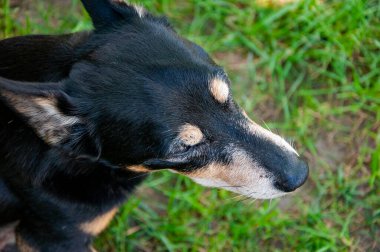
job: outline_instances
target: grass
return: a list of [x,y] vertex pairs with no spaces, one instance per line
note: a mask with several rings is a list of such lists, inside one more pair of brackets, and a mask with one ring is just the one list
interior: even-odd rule
[[[232,194],[225,191],[202,188],[186,178],[163,172],[152,175],[126,203],[108,229],[96,242],[96,247],[103,251],[380,251],[380,22],[380,5],[378,0],[347,0],[303,1],[278,7],[263,7],[250,0],[231,1],[215,0],[172,1],[166,0],[144,0],[139,2],[154,13],[167,14],[177,28],[178,32],[205,47],[229,73],[233,83],[233,92],[236,100],[257,121],[292,138],[300,151],[308,158],[311,169],[310,179],[302,190],[284,198],[270,201],[239,200]],[[35,33],[59,33],[89,29],[92,25],[77,0],[45,2],[35,1],[31,4],[17,4],[11,7],[11,3],[29,1],[1,0],[0,37]]]

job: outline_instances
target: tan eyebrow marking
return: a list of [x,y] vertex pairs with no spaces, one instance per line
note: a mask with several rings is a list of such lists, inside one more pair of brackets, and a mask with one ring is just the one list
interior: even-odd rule
[[179,140],[183,142],[184,144],[192,146],[197,144],[201,142],[204,137],[204,136],[201,130],[196,126],[189,124],[184,124],[180,129],[179,135],[178,136]]
[[225,103],[227,101],[229,94],[229,88],[226,82],[218,78],[214,78],[210,83],[210,91],[213,96],[217,101],[221,103]]

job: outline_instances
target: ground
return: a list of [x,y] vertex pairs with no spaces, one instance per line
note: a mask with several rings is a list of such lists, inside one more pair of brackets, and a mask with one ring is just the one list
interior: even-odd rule
[[[109,228],[96,240],[96,247],[102,251],[380,251],[380,23],[380,4],[378,0],[282,1],[282,4],[262,3],[276,1],[230,0],[196,0],[192,1],[144,0],[138,2],[154,13],[167,14],[180,33],[206,48],[220,64],[226,68],[232,80],[235,99],[258,122],[293,140],[297,148],[310,161],[311,177],[302,189],[284,198],[268,201],[245,199],[225,191],[202,188],[186,178],[164,172],[155,174],[140,186],[136,194],[127,202]],[[77,0],[53,1],[0,0],[0,37],[36,33],[60,33],[91,29],[91,24]]]

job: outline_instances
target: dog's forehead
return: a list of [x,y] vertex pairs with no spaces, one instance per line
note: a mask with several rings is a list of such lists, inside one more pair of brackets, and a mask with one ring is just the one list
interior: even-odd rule
[[[107,34],[108,38],[101,41],[106,44],[96,52],[95,60],[102,63],[95,66],[105,66],[98,69],[92,68],[91,71],[100,70],[99,77],[110,84],[107,88],[113,92],[119,94],[118,111],[140,111],[140,115],[146,115],[136,119],[143,122],[153,117],[156,123],[166,123],[165,120],[176,120],[176,126],[180,127],[184,123],[198,121],[202,123],[211,122],[210,118],[222,113],[228,101],[232,99],[228,77],[224,70],[213,62],[203,48],[181,37],[170,28],[163,24],[148,20],[139,23],[122,25],[117,33]],[[134,102],[135,97],[125,97],[120,94],[129,93],[131,89],[140,98],[138,103]],[[105,94],[100,94],[103,98]]]
[[[121,60],[126,59],[124,67],[129,69],[134,68],[136,74],[145,74],[144,79],[152,81],[149,85],[163,86],[182,93],[183,97],[190,96],[193,101],[212,97],[217,103],[224,104],[230,96],[229,80],[227,75],[221,67],[215,64],[203,48],[189,41],[182,38],[165,27],[160,26],[161,32],[149,32],[149,29],[137,34],[132,40],[126,39],[123,47],[127,48],[127,52],[123,51],[123,55],[118,56]],[[133,64],[128,63],[133,59]],[[166,94],[170,96],[170,92]]]
[[95,47],[98,52],[96,56],[110,62],[121,63],[126,62],[136,65],[153,66],[151,65],[168,66],[173,65],[178,66],[183,65],[192,66],[195,62],[199,64],[202,63],[214,64],[210,57],[201,47],[181,36],[170,26],[154,18],[146,19],[145,18],[135,20],[130,23],[126,23],[105,34],[101,33],[95,34],[95,38],[100,45]]

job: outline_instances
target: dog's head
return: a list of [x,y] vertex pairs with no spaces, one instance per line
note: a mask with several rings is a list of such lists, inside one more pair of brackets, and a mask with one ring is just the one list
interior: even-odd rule
[[68,78],[60,84],[17,84],[1,79],[0,92],[5,101],[23,116],[45,142],[53,146],[63,146],[73,152],[94,154],[101,150],[101,157],[118,166],[137,172],[148,172],[165,169],[186,175],[202,185],[223,188],[255,198],[273,198],[294,190],[304,183],[308,174],[308,167],[293,148],[279,136],[263,128],[248,118],[246,114],[233,100],[228,77],[222,68],[215,64],[201,47],[179,36],[164,18],[155,17],[142,8],[119,1],[100,0],[96,1],[82,0],[95,25],[95,31],[81,48],[77,48],[78,60],[73,66]]

